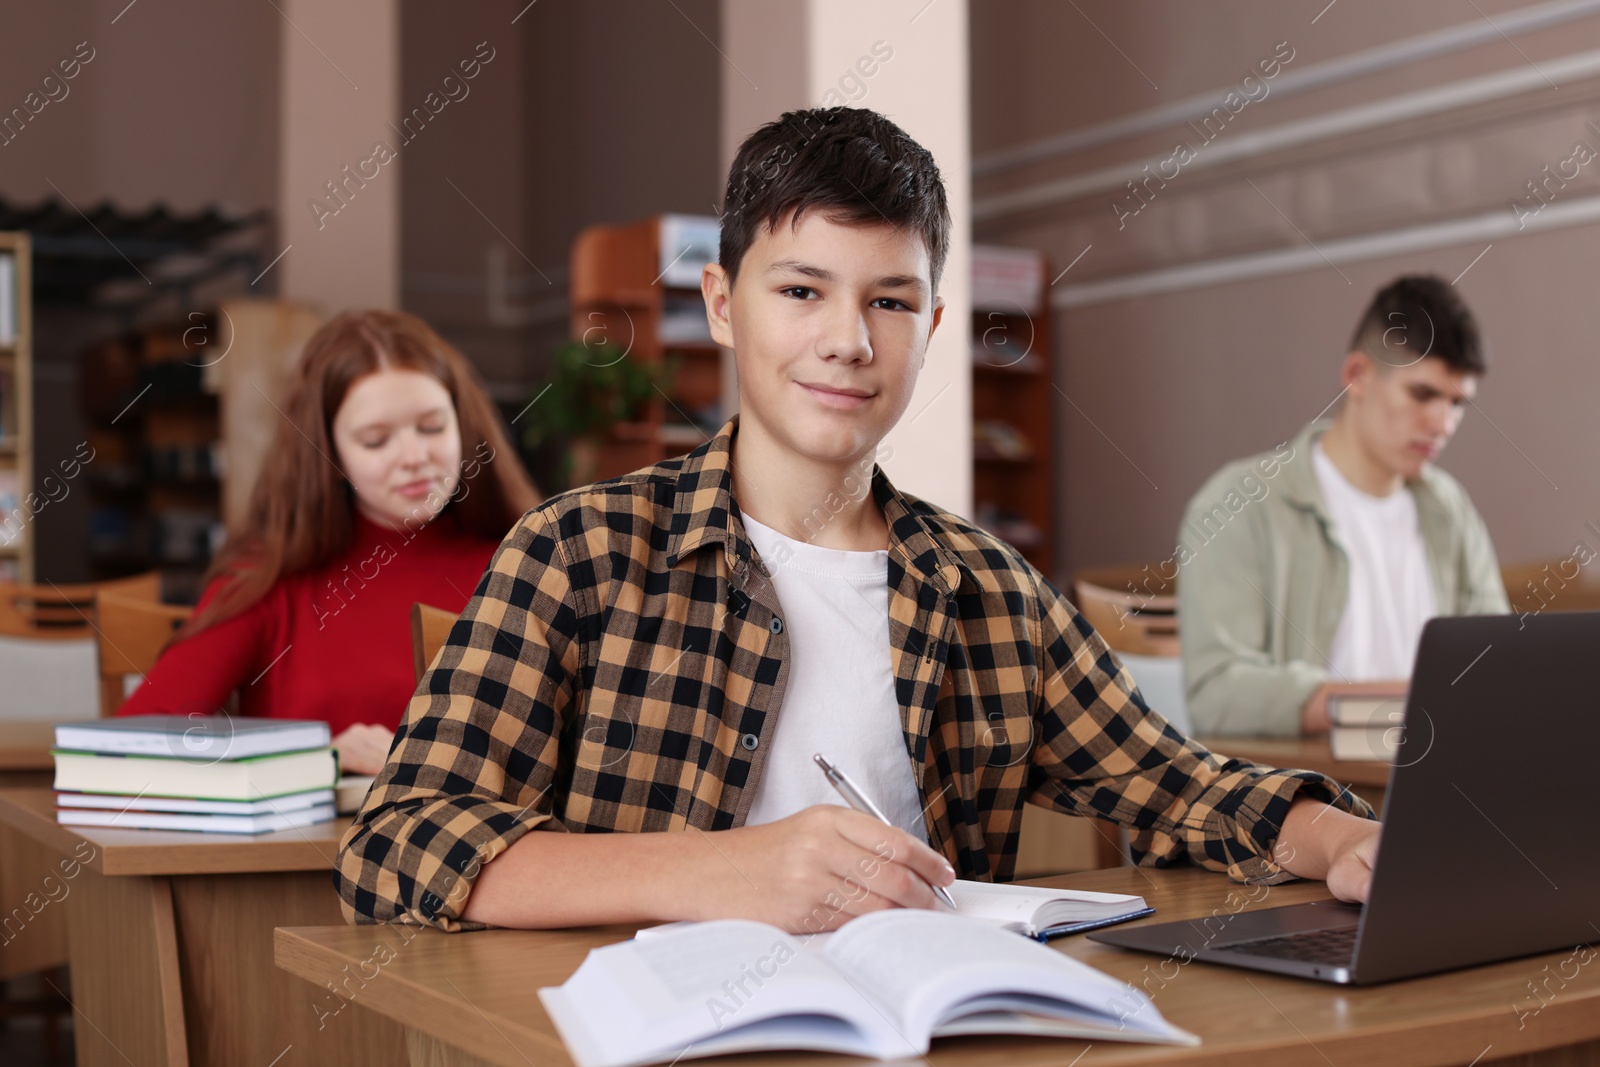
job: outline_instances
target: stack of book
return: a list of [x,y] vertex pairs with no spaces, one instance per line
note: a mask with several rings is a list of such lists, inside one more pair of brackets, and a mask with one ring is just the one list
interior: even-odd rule
[[1404,742],[1404,714],[1406,702],[1404,698],[1358,697],[1333,697],[1328,700],[1330,727],[1330,752],[1335,760],[1372,760],[1394,762]]
[[305,826],[334,819],[338,766],[327,723],[318,722],[219,716],[144,716],[60,724],[55,731],[55,782],[58,824],[253,834]]

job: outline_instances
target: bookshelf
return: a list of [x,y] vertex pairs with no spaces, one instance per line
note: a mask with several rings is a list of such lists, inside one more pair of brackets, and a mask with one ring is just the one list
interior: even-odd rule
[[97,582],[155,569],[161,571],[167,597],[191,604],[200,592],[199,581],[226,531],[243,525],[250,495],[283,416],[280,411],[305,343],[322,321],[316,308],[295,302],[233,298],[180,318],[154,322],[97,343],[81,355],[81,402],[95,456],[87,478],[90,501],[90,571]]
[[1054,551],[1053,410],[1051,320],[1045,297],[1047,268],[1043,255],[1033,250],[976,245],[972,246],[973,478],[976,523],[1017,548],[1045,577],[1053,579]]
[[[672,366],[670,388],[638,414],[637,420],[617,425],[597,453],[595,479],[620,475],[697,447],[725,421],[737,398],[731,355],[711,341],[699,288],[700,268],[717,257],[718,223],[714,217],[665,215],[623,225],[597,225],[580,232],[571,252],[569,325],[572,337],[596,344],[611,343],[637,359]],[[1014,545],[1048,578],[1054,565],[1054,501],[1050,318],[1045,299],[1046,261],[1034,250],[975,245],[973,251],[972,360],[974,497],[977,523]]]
[[209,311],[136,329],[92,345],[81,357],[81,404],[95,460],[88,470],[90,574],[96,582],[159,569],[174,596],[192,595],[216,542],[222,480],[216,444],[220,428],[218,397],[208,387],[198,337],[215,337],[215,314]]
[[623,225],[596,225],[583,230],[574,242],[570,260],[569,323],[573,338],[597,345],[607,342],[626,352],[628,358],[670,367],[671,379],[665,392],[643,407],[636,420],[618,424],[598,450],[594,479],[613,477],[692,450],[714,434],[728,415],[727,397],[733,397],[732,362],[711,339],[699,286],[702,266],[716,260],[719,226],[715,217],[667,214]]
[[29,235],[21,232],[0,232],[0,581],[33,583],[35,534],[31,518],[40,503],[32,488],[33,447],[32,369],[32,261]]

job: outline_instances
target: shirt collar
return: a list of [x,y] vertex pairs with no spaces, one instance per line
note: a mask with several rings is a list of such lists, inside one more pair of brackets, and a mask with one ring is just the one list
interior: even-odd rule
[[[677,479],[671,530],[667,546],[667,566],[674,567],[686,556],[713,545],[721,545],[733,569],[738,570],[752,558],[752,547],[738,520],[732,491],[731,452],[739,416],[735,413],[711,439],[684,457]],[[899,492],[875,463],[872,478],[872,492],[884,514],[889,531],[889,554],[908,569],[934,584],[947,595],[958,591],[963,564],[935,535],[907,497]]]
[[[1289,500],[1315,514],[1326,524],[1331,525],[1332,520],[1314,469],[1312,450],[1332,425],[1332,420],[1320,419],[1307,424],[1293,440],[1294,457],[1284,464],[1281,489]],[[1439,475],[1429,463],[1422,471],[1419,477],[1405,480],[1404,486],[1422,506],[1433,507],[1439,500]]]

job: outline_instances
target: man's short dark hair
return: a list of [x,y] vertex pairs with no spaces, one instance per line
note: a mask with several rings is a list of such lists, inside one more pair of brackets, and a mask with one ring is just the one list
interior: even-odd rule
[[1363,351],[1382,366],[1409,366],[1426,357],[1440,357],[1452,370],[1482,376],[1486,371],[1486,357],[1475,318],[1453,286],[1433,275],[1411,275],[1400,277],[1378,292],[1365,312],[1351,341],[1350,351]]
[[795,225],[806,211],[816,210],[837,223],[887,224],[926,244],[935,290],[948,254],[952,224],[941,175],[932,155],[893,122],[871,110],[837,107],[792,111],[755,131],[743,142],[730,168],[721,222],[719,264],[735,279],[741,260],[763,225],[770,231],[792,210]]

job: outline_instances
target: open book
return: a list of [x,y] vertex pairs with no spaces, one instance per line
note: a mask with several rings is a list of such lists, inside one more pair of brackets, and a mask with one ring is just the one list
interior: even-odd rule
[[677,924],[652,936],[594,949],[565,985],[540,990],[539,996],[579,1067],[625,1067],[743,1051],[791,1049],[830,1051],[885,1059],[926,1054],[932,1037],[971,1034],[1017,1034],[1196,1045],[1199,1039],[1167,1022],[1141,992],[1055,950],[989,925],[946,913],[894,908],[853,919],[835,933],[808,942],[769,925],[740,920]]

